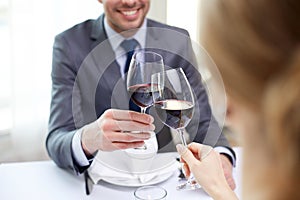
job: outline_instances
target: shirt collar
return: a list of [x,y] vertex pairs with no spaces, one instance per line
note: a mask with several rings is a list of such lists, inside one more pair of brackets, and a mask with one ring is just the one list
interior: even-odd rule
[[114,52],[116,52],[118,48],[119,48],[122,41],[126,39],[133,39],[137,40],[138,43],[140,48],[144,48],[145,47],[146,35],[146,28],[147,20],[145,17],[143,24],[133,36],[129,38],[126,38],[119,34],[110,27],[107,21],[107,19],[108,18],[104,17],[104,27],[108,37],[108,39],[111,45]]

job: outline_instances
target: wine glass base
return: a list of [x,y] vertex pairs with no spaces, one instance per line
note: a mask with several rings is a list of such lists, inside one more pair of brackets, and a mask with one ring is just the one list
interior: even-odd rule
[[186,183],[181,184],[176,187],[176,190],[191,190],[200,189],[201,187],[195,180],[192,180],[188,181],[184,182]]
[[137,147],[133,149],[137,150],[147,150],[147,146],[145,145],[141,147]]

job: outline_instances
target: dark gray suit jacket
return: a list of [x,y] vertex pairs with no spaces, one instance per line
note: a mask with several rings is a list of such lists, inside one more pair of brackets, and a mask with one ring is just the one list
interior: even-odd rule
[[[49,132],[47,137],[46,146],[50,157],[55,161],[58,166],[72,170],[77,173],[82,172],[86,169],[78,166],[72,155],[71,145],[73,136],[78,129],[87,124],[94,121],[106,110],[110,108],[128,109],[128,96],[125,88],[125,84],[121,76],[117,62],[115,60],[116,56],[111,47],[104,29],[102,15],[96,20],[89,20],[75,26],[56,36],[53,49],[52,84],[52,92],[51,111],[49,121]],[[201,77],[196,68],[197,67],[188,32],[182,29],[165,25],[148,19],[147,23],[146,44],[146,48],[162,55],[166,66],[173,68],[182,67],[185,72],[194,91],[196,99],[195,113],[193,119],[187,128],[192,140],[214,146],[224,146],[231,150],[217,123],[213,118],[209,104],[207,95],[201,81]],[[154,115],[158,142],[160,151],[168,151],[175,150],[170,133],[169,129],[160,122],[152,109],[149,114]]]

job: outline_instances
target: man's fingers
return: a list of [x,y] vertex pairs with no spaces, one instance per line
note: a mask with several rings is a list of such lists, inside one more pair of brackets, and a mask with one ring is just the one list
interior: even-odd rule
[[234,190],[236,187],[234,179],[231,177],[230,178],[226,178],[226,180],[231,189]]
[[151,115],[139,113],[137,112],[125,110],[111,109],[110,109],[106,111],[105,112],[103,115],[104,117],[113,119],[118,120],[131,121],[135,121],[141,123],[150,124],[154,122],[154,118]]
[[134,133],[120,132],[115,132],[111,131],[109,132],[105,132],[107,133],[103,136],[106,137],[108,141],[115,142],[143,142],[145,140],[149,139],[151,135],[149,132]]
[[109,131],[152,131],[156,128],[155,127],[153,124],[149,124],[141,123],[133,121],[119,121],[112,119],[107,119],[103,120],[99,126],[100,126],[102,131],[104,132]]
[[230,179],[229,183],[230,181],[229,185],[232,190],[234,190],[236,186],[235,187],[235,183],[233,179]]
[[112,143],[116,149],[122,149],[135,148],[142,147],[144,144],[144,142],[132,142],[128,143],[124,142],[115,142],[113,143]]
[[151,135],[151,132],[142,132],[138,131],[140,132],[136,132],[132,131],[134,132],[124,132],[122,133],[132,137],[139,139],[145,140],[150,139]]
[[132,121],[115,121],[116,125],[116,127],[123,131],[154,131],[155,129],[155,128],[154,124],[146,124],[138,122]]

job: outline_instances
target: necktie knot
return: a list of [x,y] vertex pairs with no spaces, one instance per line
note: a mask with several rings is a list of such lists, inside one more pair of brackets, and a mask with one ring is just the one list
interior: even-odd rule
[[121,47],[126,51],[126,53],[130,52],[134,50],[138,44],[138,42],[134,39],[128,39],[130,40],[125,40],[121,43]]

